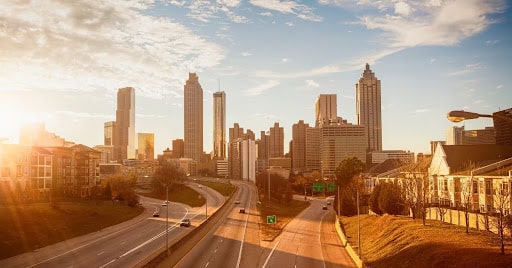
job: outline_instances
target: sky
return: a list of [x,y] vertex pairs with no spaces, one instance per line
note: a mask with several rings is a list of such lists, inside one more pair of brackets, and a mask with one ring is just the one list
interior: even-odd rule
[[44,122],[47,130],[71,141],[93,147],[103,143],[103,124],[115,120],[117,89],[129,86],[136,88],[136,132],[155,133],[155,156],[171,145],[171,140],[183,138],[183,88],[189,72],[197,73],[204,92],[204,151],[209,153],[213,149],[212,113],[213,93],[219,90],[226,92],[226,129],[236,123],[257,133],[268,130],[277,122],[284,128],[286,149],[292,135],[292,125],[302,120],[314,127],[314,103],[319,94],[337,94],[338,115],[356,125],[355,87],[367,63],[382,85],[382,107],[383,149],[429,153],[432,140],[444,140],[448,127],[464,125],[466,129],[478,129],[492,125],[492,120],[485,118],[455,124],[448,121],[445,115],[452,110],[464,110],[487,114],[512,107],[512,21],[510,2],[498,0],[441,0],[419,1],[324,0],[312,1],[286,0],[220,0],[216,1],[140,0],[115,1],[73,0],[3,0],[0,6],[0,139],[6,138],[5,143],[18,143],[20,125],[33,122]]

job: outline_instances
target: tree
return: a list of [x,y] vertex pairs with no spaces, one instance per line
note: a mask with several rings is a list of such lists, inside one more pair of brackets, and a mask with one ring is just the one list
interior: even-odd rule
[[494,223],[497,230],[500,241],[500,253],[503,254],[505,253],[505,241],[504,231],[507,225],[507,215],[509,214],[509,210],[511,201],[511,195],[509,187],[508,182],[502,182],[498,188],[494,192],[494,200],[495,216]]
[[404,202],[400,193],[401,189],[397,182],[386,182],[382,184],[378,200],[378,204],[381,211],[388,214],[393,215],[401,215],[405,212],[405,207]]
[[371,210],[375,213],[379,215],[382,215],[383,213],[379,206],[379,198],[382,186],[381,184],[377,184],[374,188],[370,196],[369,201],[369,206]]
[[154,177],[152,181],[152,186],[154,191],[161,194],[165,193],[166,187],[173,188],[173,185],[177,183],[182,184],[185,179],[185,174],[181,169],[177,169],[175,165],[171,163],[165,163],[162,165],[158,166],[155,172]]
[[466,232],[468,235],[469,231],[469,223],[470,217],[469,219],[472,204],[473,188],[472,190],[473,181],[471,180],[466,180],[462,182],[461,183],[461,206],[464,213],[465,224],[466,228]]
[[429,185],[428,168],[430,164],[430,159],[424,159],[415,163],[414,163],[403,168],[402,176],[400,182],[402,198],[412,213],[413,220],[421,216],[423,225],[426,225],[426,212],[428,204]]
[[120,173],[111,176],[107,178],[106,182],[108,187],[109,184],[111,188],[111,193],[115,200],[124,201],[130,206],[134,206],[139,203],[139,196],[136,195],[134,189],[138,178],[134,175],[127,177]]
[[335,174],[336,174],[337,182],[340,186],[342,188],[350,184],[350,183],[354,177],[362,172],[365,166],[363,162],[356,157],[350,157],[345,159],[340,163],[336,169]]

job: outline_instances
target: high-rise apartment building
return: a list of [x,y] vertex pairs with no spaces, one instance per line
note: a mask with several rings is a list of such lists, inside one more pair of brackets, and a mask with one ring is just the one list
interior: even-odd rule
[[213,93],[213,158],[220,159],[226,158],[226,151],[225,147],[226,139],[226,132],[225,134],[226,126],[226,97],[225,92],[222,91]]
[[111,121],[109,122],[105,122],[104,125],[104,145],[113,146],[114,144],[114,135],[116,124],[116,122],[115,121]]
[[117,97],[117,104],[115,128],[113,139],[114,141],[114,160],[121,161],[127,159],[134,159],[135,157],[135,91],[133,87],[118,88]]
[[152,133],[138,133],[138,137],[137,158],[140,160],[154,160],[154,134]]
[[496,133],[496,144],[505,145],[512,145],[512,108],[507,109],[503,110],[493,113],[493,120],[494,126]]
[[275,157],[283,157],[284,155],[284,128],[279,126],[279,122],[276,122],[273,127],[270,128],[269,142],[268,147],[269,145],[269,156],[270,158]]
[[198,76],[194,73],[189,73],[189,77],[184,86],[184,157],[192,159],[199,162],[203,153],[203,91],[199,81]]
[[244,129],[240,127],[238,123],[234,123],[234,124],[233,128],[229,128],[229,140],[230,142],[235,140],[244,136]]
[[337,98],[336,94],[320,94],[317,98],[315,102],[315,127],[320,127],[325,124],[329,124],[330,120],[337,118]]
[[366,68],[361,76],[358,83],[355,85],[356,89],[356,112],[358,125],[364,125],[367,139],[367,152],[376,151],[382,151],[382,131],[381,108],[381,82],[371,70],[369,64],[366,64]]
[[304,171],[306,166],[306,131],[309,127],[309,124],[305,124],[303,120],[301,120],[292,126],[292,143],[291,150],[292,162],[292,166],[293,170],[298,171]]
[[172,158],[183,158],[184,156],[184,140],[182,139],[177,139],[172,141]]

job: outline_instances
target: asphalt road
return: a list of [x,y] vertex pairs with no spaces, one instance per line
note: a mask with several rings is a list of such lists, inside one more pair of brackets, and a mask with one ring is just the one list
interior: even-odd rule
[[[281,268],[290,267],[356,267],[342,245],[334,226],[335,214],[330,204],[327,211],[321,208],[326,204],[326,200],[311,200],[311,206],[304,211],[288,224],[279,237],[273,241],[261,241],[259,234],[259,216],[256,207],[257,195],[255,186],[247,183],[232,181],[239,185],[238,199],[240,204],[231,204],[231,211],[224,220],[220,220],[213,229],[178,263],[175,267],[217,267],[221,268],[230,267],[277,267]],[[244,207],[246,211],[245,215],[239,212],[240,207]]]
[[[206,211],[206,206],[194,208],[178,203],[168,203],[169,220],[168,224],[166,218],[167,207],[162,206],[162,200],[141,197],[141,202],[146,210],[139,216],[126,222],[106,228],[97,232],[71,239],[30,252],[9,258],[0,260],[0,267],[130,267],[135,265],[155,251],[165,246],[167,235],[169,240],[169,245],[192,230],[204,220]],[[203,195],[207,193],[208,207],[209,214],[221,206],[225,198],[217,192],[206,187],[200,187],[198,191]],[[192,226],[188,228],[178,226],[182,218],[191,218]],[[152,217],[154,210],[159,210],[160,217]],[[167,224],[169,227],[168,234],[166,232]]]

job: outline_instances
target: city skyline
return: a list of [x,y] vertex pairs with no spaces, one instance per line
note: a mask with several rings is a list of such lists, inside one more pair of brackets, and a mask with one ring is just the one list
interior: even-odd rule
[[[488,114],[511,107],[512,92],[509,88],[512,79],[509,75],[512,43],[510,9],[506,1],[416,1],[404,2],[382,1],[377,4],[355,1],[282,2],[252,0],[211,3],[161,2],[100,2],[96,5],[78,2],[73,5],[51,1],[30,2],[23,5],[8,1],[0,7],[0,15],[5,18],[5,27],[1,29],[0,58],[4,67],[0,72],[0,138],[8,138],[7,143],[18,143],[21,123],[43,122],[48,130],[70,141],[90,146],[103,144],[103,123],[115,120],[115,95],[118,88],[133,87],[136,91],[136,133],[155,132],[155,153],[159,153],[171,145],[172,140],[183,138],[183,86],[189,72],[198,73],[204,92],[204,111],[212,111],[212,93],[220,87],[227,95],[226,126],[236,123],[255,132],[268,129],[278,122],[284,129],[286,153],[292,134],[292,126],[301,120],[314,126],[314,101],[321,94],[335,94],[339,97],[337,115],[356,125],[355,86],[367,62],[382,82],[382,149],[400,149],[429,153],[430,140],[444,140],[447,127],[464,125],[467,130],[492,126],[492,120],[480,119],[454,125],[444,117],[448,111],[461,109]],[[208,153],[213,150],[212,116],[204,112],[204,151]]]

